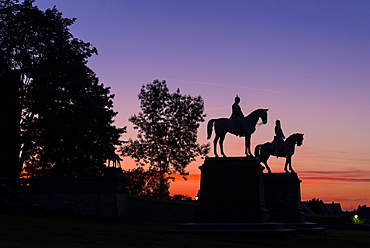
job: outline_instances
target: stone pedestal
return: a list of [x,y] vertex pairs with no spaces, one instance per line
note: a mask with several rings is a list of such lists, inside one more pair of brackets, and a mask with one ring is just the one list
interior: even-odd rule
[[262,173],[263,168],[255,158],[207,158],[202,166],[199,167],[201,174],[200,189],[198,193],[199,209],[195,215],[195,223],[186,223],[178,225],[176,232],[181,233],[222,235],[220,234],[240,236],[251,235],[289,237],[295,236],[297,233],[326,234],[326,228],[317,227],[315,223],[310,223],[304,222],[304,215],[301,209],[300,181],[297,174],[279,173]]
[[300,185],[301,181],[295,173],[264,173],[263,177],[265,193],[265,198],[266,206],[270,211],[270,219],[272,222],[291,223],[299,223],[305,221],[305,217],[303,212],[301,208],[301,202]]
[[128,201],[128,196],[129,192],[126,188],[126,178],[121,168],[111,168],[107,167],[105,171],[100,187],[100,191],[98,195],[99,199],[98,204],[98,216],[103,218],[116,219],[127,219],[129,210]]
[[264,191],[263,176],[262,172],[263,168],[254,158],[232,157],[234,158],[207,158],[202,166],[199,167],[201,174],[200,189],[198,193],[199,209],[196,213],[195,220],[198,223],[260,223],[269,221],[269,211],[265,208]]

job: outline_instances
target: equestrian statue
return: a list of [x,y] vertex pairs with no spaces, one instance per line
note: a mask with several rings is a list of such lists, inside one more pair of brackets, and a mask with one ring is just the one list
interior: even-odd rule
[[271,173],[271,170],[267,162],[271,154],[277,157],[285,157],[286,159],[285,165],[284,169],[286,173],[295,173],[292,167],[292,160],[291,158],[295,151],[295,145],[301,146],[303,142],[303,135],[305,134],[299,133],[295,133],[290,135],[286,140],[281,128],[281,123],[277,119],[275,129],[275,136],[273,141],[258,145],[255,148],[255,156],[258,157],[260,162],[264,164],[269,173]]
[[223,144],[225,137],[228,132],[237,136],[245,137],[245,153],[247,157],[253,156],[250,148],[251,140],[251,135],[255,132],[257,123],[260,118],[262,119],[262,123],[265,124],[267,123],[267,113],[268,109],[258,109],[246,116],[244,116],[241,109],[239,105],[241,99],[236,95],[234,103],[232,106],[232,114],[230,118],[226,118],[212,119],[208,121],[207,128],[207,139],[211,139],[212,132],[213,128],[215,132],[215,137],[213,141],[214,147],[214,151],[215,157],[219,157],[217,153],[217,142],[219,141],[220,150],[223,157],[227,157],[226,156],[223,149]]
[[107,147],[106,152],[106,157],[108,161],[107,166],[108,167],[110,167],[110,163],[112,160],[112,167],[117,168],[117,163],[120,169],[121,166],[120,161],[122,161],[122,160],[119,156],[119,155],[115,153],[115,149],[113,145],[111,144],[110,143]]

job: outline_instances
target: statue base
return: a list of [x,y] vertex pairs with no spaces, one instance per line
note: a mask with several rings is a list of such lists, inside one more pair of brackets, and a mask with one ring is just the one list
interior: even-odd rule
[[304,215],[301,209],[300,181],[297,174],[279,173],[262,173],[264,167],[254,158],[237,158],[207,158],[199,168],[201,172],[200,189],[198,193],[199,208],[195,215],[195,223],[189,223],[179,224],[175,232],[179,233],[196,234],[203,234],[245,236],[251,235],[288,237],[293,237],[298,233],[321,234],[326,234],[326,229],[321,227],[317,227],[315,223],[310,223],[304,222]]
[[198,193],[199,209],[195,215],[195,222],[200,223],[258,223],[270,221],[269,216],[269,211],[266,207],[264,197],[263,168],[255,158],[235,157],[230,158],[206,158],[203,165],[199,167],[201,171],[200,189]]
[[305,221],[305,216],[301,208],[301,200],[300,185],[301,181],[298,177],[296,173],[265,173],[263,175],[266,207],[270,210],[270,220],[274,222],[291,223],[299,223]]

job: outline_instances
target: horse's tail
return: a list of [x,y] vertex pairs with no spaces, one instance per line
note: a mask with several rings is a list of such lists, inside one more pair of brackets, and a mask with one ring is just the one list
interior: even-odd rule
[[212,134],[213,127],[215,120],[216,119],[212,119],[208,121],[207,128],[207,139],[210,139]]
[[263,145],[257,145],[255,148],[255,149],[254,153],[256,157],[259,157],[260,155],[260,150],[262,146]]

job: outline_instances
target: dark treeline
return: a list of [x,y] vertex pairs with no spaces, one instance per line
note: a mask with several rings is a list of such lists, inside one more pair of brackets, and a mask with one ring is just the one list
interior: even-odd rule
[[97,49],[90,44],[74,37],[68,28],[75,22],[74,18],[64,18],[56,7],[43,11],[34,5],[34,0],[25,0],[21,2],[14,0],[0,0],[0,115],[2,119],[0,123],[0,177],[54,177],[67,176],[71,177],[94,176],[103,174],[106,167],[107,149],[111,145],[119,147],[120,155],[132,157],[137,162],[138,168],[126,172],[132,192],[137,195],[168,197],[170,182],[175,179],[170,175],[178,173],[186,179],[186,167],[198,156],[206,156],[210,146],[197,144],[197,129],[205,117],[203,99],[199,96],[194,97],[181,94],[179,89],[171,94],[165,81],[156,80],[143,86],[138,96],[141,110],[138,114],[128,118],[138,132],[137,139],[128,141],[123,144],[119,137],[126,132],[126,127],[122,128],[115,127],[113,119],[118,114],[113,109],[113,95],[110,91],[110,87],[103,86],[95,74],[87,65],[88,59],[97,53]]
[[[0,1],[0,48],[1,72],[0,92],[7,97],[1,99],[0,116],[7,122],[1,126],[0,135],[1,148],[0,177],[18,177],[20,173],[30,176],[81,176],[96,175],[102,172],[105,166],[105,150],[108,144],[119,144],[119,137],[126,130],[113,126],[113,119],[117,113],[113,111],[113,99],[114,95],[110,93],[110,88],[100,83],[96,75],[87,65],[88,58],[97,53],[95,47],[74,37],[69,30],[75,19],[63,18],[61,12],[54,8],[43,11],[34,5],[32,0],[26,0],[20,3],[10,0]],[[10,110],[13,114],[9,115]]]

